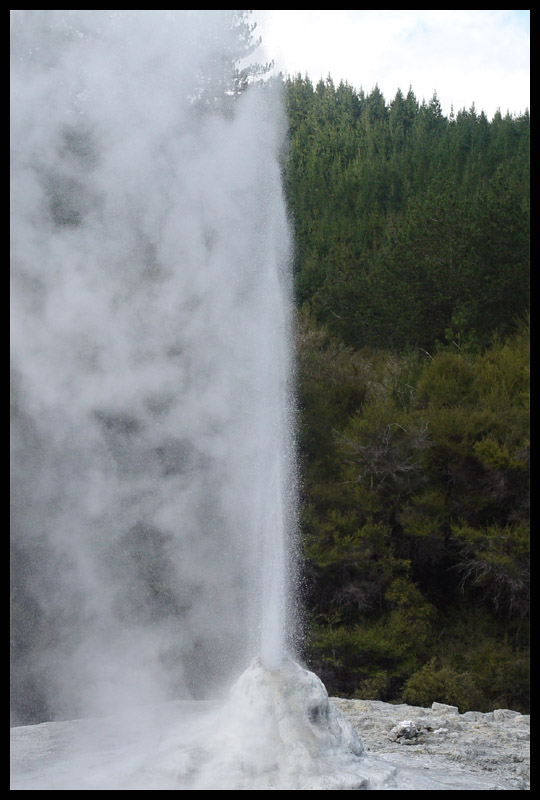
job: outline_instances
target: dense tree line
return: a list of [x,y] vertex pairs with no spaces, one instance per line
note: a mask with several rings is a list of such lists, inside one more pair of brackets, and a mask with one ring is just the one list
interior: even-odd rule
[[343,84],[297,77],[286,82],[285,93],[290,123],[289,147],[284,166],[285,183],[295,238],[294,266],[299,313],[298,344],[304,600],[308,620],[304,654],[332,692],[425,705],[436,700],[482,711],[501,706],[528,708],[528,566],[529,340],[528,327],[529,117],[494,116],[491,122],[473,107],[445,117],[436,96],[419,104],[410,88],[387,104],[377,86],[368,96]]
[[309,307],[317,321],[326,324],[342,341],[356,348],[368,346],[402,349],[408,346],[431,347],[456,340],[487,346],[496,330],[501,336],[510,331],[528,304],[529,114],[517,119],[497,113],[491,122],[473,107],[444,118],[436,94],[429,103],[418,103],[411,89],[405,97],[400,90],[388,106],[377,87],[367,97],[342,83],[336,89],[330,79],[313,87],[308,79],[297,78],[287,82],[286,98],[290,124],[290,147],[286,171],[287,196],[295,228],[295,271],[299,305]]

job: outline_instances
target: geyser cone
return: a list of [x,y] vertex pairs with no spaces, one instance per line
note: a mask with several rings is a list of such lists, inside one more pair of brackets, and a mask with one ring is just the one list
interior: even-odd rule
[[[378,779],[388,780],[389,772],[373,769],[364,758],[362,745],[355,731],[342,714],[330,703],[325,687],[317,676],[286,657],[278,670],[266,668],[260,658],[255,658],[233,687],[229,699],[218,712],[206,737],[191,752],[177,776],[178,785],[183,788],[240,790],[255,789],[376,789]],[[179,752],[178,742],[173,737],[163,744],[161,757],[165,763],[170,763],[172,755]]]

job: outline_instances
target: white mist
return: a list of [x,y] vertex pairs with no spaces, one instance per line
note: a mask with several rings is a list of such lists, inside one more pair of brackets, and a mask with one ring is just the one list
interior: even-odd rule
[[[77,720],[16,728],[12,789],[280,789],[377,788],[359,770],[364,752],[353,730],[330,704],[321,680],[290,659],[296,490],[293,427],[289,235],[278,159],[284,132],[278,95],[273,87],[250,88],[232,106],[224,93],[226,56],[235,45],[230,11],[25,11],[12,13],[12,442],[13,520],[18,553],[17,574],[27,569],[23,589],[36,605],[45,634],[32,663],[55,718]],[[199,700],[219,697],[230,688],[229,698],[214,705]]]
[[294,524],[294,463],[290,419],[290,324],[289,239],[278,161],[283,132],[279,99],[273,89],[249,89],[228,113],[221,114],[223,74],[214,73],[217,56],[235,46],[229,11],[24,11],[12,13],[12,365],[15,399],[12,466],[15,528],[26,553],[39,546],[41,562],[26,587],[55,626],[38,657],[55,715],[96,714],[171,697],[209,697],[260,652],[267,666],[277,668],[285,651],[288,537]]

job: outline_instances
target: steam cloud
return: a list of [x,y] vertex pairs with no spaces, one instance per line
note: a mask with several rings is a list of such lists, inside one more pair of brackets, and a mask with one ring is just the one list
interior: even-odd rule
[[227,114],[215,106],[223,94],[225,56],[235,45],[230,11],[32,11],[12,12],[12,244],[12,523],[16,589],[23,587],[25,614],[33,606],[39,629],[39,650],[27,656],[49,699],[49,713],[59,717],[112,712],[121,707],[178,696],[207,697],[266,643],[278,660],[283,637],[287,552],[286,531],[292,524],[293,455],[290,448],[288,232],[277,161],[282,135],[278,99],[271,88],[250,88]]

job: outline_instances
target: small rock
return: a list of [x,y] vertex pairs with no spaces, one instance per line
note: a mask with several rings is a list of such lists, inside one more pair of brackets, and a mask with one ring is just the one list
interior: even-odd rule
[[497,709],[493,711],[493,717],[496,722],[500,722],[521,716],[519,712],[508,709]]
[[436,702],[433,702],[431,708],[434,712],[441,714],[452,714],[459,715],[459,710],[457,706],[454,706]]
[[461,715],[464,720],[468,722],[469,721],[481,723],[486,723],[494,721],[493,712],[488,712],[468,711]]
[[392,728],[386,736],[393,741],[404,743],[410,743],[418,737],[420,731],[416,725],[412,720],[404,720]]

